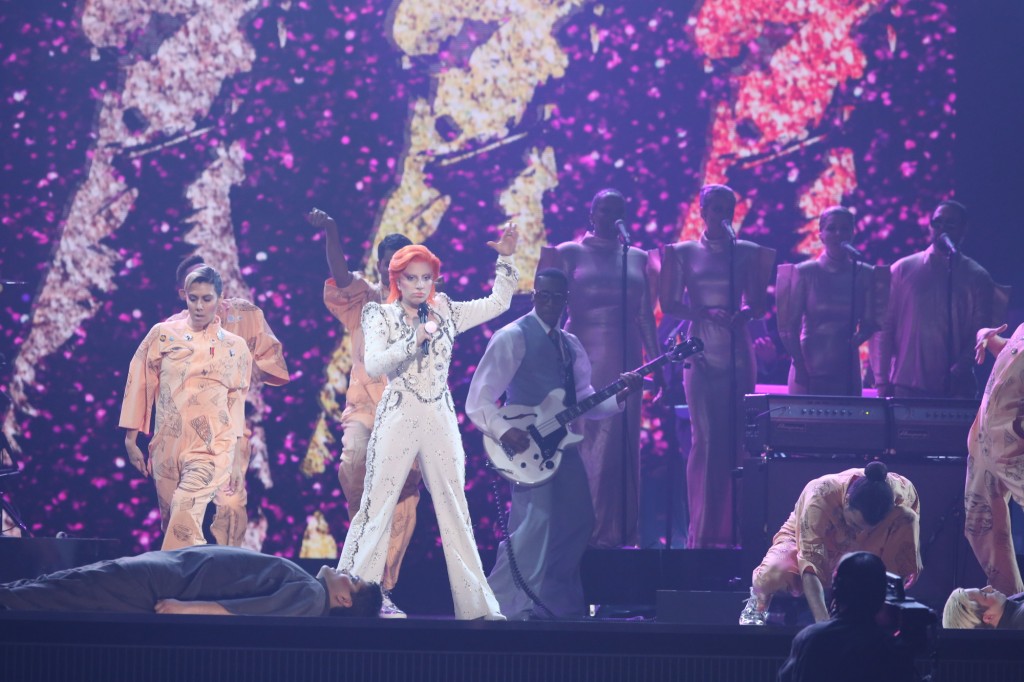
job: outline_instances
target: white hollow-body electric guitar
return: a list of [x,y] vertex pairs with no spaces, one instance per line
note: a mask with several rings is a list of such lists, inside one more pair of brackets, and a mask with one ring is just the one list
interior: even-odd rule
[[[572,422],[624,388],[626,383],[620,379],[569,408],[564,405],[565,390],[559,388],[551,391],[539,406],[507,405],[499,408],[499,416],[510,427],[519,428],[530,435],[530,447],[517,454],[508,449],[499,441],[489,436],[484,437],[485,450],[491,466],[502,476],[512,482],[526,486],[540,485],[550,479],[557,471],[563,450],[582,440],[582,436],[569,428]],[[671,350],[634,371],[642,375],[652,374],[668,362],[680,362],[703,351],[703,341],[694,337],[677,343]]]

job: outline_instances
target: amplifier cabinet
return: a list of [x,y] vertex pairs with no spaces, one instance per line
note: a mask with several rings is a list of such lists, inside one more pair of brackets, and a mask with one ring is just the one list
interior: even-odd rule
[[890,436],[888,449],[896,455],[967,456],[967,436],[981,404],[975,400],[922,399],[888,398]]
[[967,437],[979,407],[979,401],[923,398],[878,398],[798,395],[748,394],[744,400],[746,449],[752,456],[763,453],[816,454],[895,455],[901,457],[964,457],[967,453]]
[[809,453],[843,453],[880,455],[887,450],[888,425],[885,399],[855,397],[752,394],[746,396],[744,406],[746,417],[746,446],[749,453],[757,455],[764,452]]

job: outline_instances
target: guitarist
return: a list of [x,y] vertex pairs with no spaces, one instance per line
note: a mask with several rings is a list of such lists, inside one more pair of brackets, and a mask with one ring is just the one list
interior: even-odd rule
[[[578,452],[572,447],[563,452],[559,469],[549,481],[536,487],[513,486],[508,538],[499,545],[496,563],[488,579],[503,612],[511,620],[582,617],[585,608],[579,568],[593,528],[594,516],[586,473]],[[568,300],[568,278],[561,269],[543,269],[535,276],[532,311],[494,333],[473,377],[466,403],[466,412],[476,427],[518,454],[531,446],[527,431],[505,425],[498,415],[498,399],[505,393],[506,403],[537,406],[555,389],[565,389],[568,406],[595,393],[591,383],[591,365],[585,350],[577,337],[558,328]],[[633,371],[620,375],[628,387],[587,413],[587,418],[603,419],[621,411],[627,395],[641,389],[642,377]]]

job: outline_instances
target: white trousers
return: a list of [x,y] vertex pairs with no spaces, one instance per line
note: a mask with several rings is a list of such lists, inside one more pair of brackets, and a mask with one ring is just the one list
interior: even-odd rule
[[485,578],[474,537],[465,492],[465,455],[450,393],[446,390],[439,401],[424,404],[412,393],[399,390],[389,385],[379,403],[367,452],[366,473],[362,503],[348,530],[338,567],[366,580],[380,582],[384,574],[393,517],[400,494],[414,462],[418,460],[422,477],[434,503],[451,587],[456,618],[471,619],[499,614],[499,606]]

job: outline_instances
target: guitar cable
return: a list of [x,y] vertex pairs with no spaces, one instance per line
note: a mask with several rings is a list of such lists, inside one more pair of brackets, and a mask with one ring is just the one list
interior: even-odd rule
[[499,489],[499,478],[494,478],[491,483],[498,515],[499,524],[505,544],[510,569],[515,585],[539,608],[546,613],[549,619],[559,619],[533,591],[527,584],[519,568],[512,545],[512,539],[508,529],[508,512],[506,507],[502,502],[502,496]]

